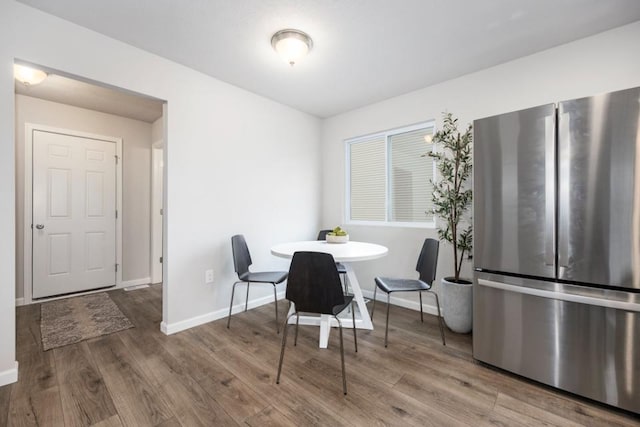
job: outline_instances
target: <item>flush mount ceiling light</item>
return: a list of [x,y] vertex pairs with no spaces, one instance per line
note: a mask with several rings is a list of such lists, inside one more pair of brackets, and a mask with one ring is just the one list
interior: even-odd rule
[[14,75],[15,79],[21,82],[26,86],[36,85],[40,83],[47,77],[47,73],[41,70],[36,69],[26,66],[18,64],[14,64]]
[[296,64],[301,59],[307,55],[313,46],[313,42],[309,35],[301,31],[293,29],[285,29],[277,32],[272,36],[271,41],[272,46],[277,53],[288,63],[292,66]]

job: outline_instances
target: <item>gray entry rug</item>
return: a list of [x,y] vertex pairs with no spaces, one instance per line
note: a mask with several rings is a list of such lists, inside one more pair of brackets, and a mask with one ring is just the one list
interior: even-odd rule
[[41,305],[41,337],[44,351],[51,349],[79,342],[91,338],[109,334],[134,327],[130,321],[121,311],[106,292],[48,302]]

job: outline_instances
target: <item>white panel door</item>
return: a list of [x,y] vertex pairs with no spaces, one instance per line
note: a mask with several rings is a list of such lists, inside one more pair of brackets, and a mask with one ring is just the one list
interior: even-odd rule
[[33,134],[33,298],[38,298],[106,287],[116,285],[116,143],[68,135],[35,130]]

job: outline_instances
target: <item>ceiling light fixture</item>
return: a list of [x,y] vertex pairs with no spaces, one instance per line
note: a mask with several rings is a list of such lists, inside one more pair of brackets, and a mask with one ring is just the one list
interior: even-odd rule
[[301,59],[309,53],[313,46],[313,42],[309,35],[301,31],[293,29],[285,29],[277,32],[272,36],[271,41],[272,46],[277,53],[289,64],[293,66]]
[[18,64],[14,64],[14,75],[15,79],[21,82],[26,86],[36,85],[40,83],[47,77],[47,73],[41,70],[36,69],[26,66]]

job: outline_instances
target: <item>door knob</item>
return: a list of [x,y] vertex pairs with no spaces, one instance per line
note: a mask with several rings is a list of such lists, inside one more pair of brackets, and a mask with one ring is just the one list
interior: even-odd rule
[[40,230],[44,229],[44,224],[38,224],[37,223],[36,228]]

